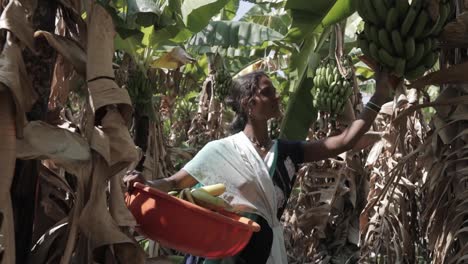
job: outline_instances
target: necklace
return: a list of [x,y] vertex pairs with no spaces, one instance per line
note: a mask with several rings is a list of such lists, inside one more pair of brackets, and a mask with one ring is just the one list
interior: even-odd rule
[[256,139],[249,137],[248,137],[250,141],[254,144],[254,146],[258,148],[263,152],[264,152],[270,148],[272,141],[271,139],[268,139],[268,142],[264,144],[262,144]]

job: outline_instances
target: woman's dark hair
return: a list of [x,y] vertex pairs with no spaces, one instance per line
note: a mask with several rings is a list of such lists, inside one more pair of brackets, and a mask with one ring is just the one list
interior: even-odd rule
[[236,114],[232,122],[230,127],[231,133],[236,133],[242,131],[245,127],[247,123],[248,119],[248,114],[247,110],[242,104],[242,102],[245,98],[247,102],[253,97],[258,89],[259,81],[263,76],[269,77],[265,72],[261,71],[256,71],[243,75],[233,80],[229,95],[225,100],[226,105],[232,108],[232,109]]

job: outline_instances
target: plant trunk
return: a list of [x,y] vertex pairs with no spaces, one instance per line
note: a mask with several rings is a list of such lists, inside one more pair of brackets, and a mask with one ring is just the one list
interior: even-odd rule
[[[3,227],[0,226],[0,232],[3,236],[0,240],[0,251],[4,262],[0,261],[2,263],[14,263],[14,245],[13,222],[11,218],[11,205],[8,189],[12,179],[15,167],[16,147],[16,129],[14,105],[13,98],[4,86],[0,84],[0,137],[2,140],[2,144],[0,144],[0,170],[1,174],[0,181],[0,186],[2,191],[0,194],[0,214],[7,216],[3,222]],[[5,253],[1,250],[2,244],[6,244]],[[7,208],[3,208],[5,204]],[[7,248],[9,244],[11,248]]]
[[[147,153],[146,152],[148,145],[149,126],[150,124],[148,116],[140,111],[136,107],[134,118],[134,141],[136,145],[142,149],[143,153]],[[144,159],[142,159],[136,168],[137,170],[142,171],[143,169],[143,163]]]
[[[31,249],[33,226],[34,221],[36,188],[38,175],[38,167],[39,161],[35,160],[27,160],[29,161],[17,160],[15,175],[11,188],[11,196],[14,213],[16,252],[17,263],[26,263]],[[35,46],[40,55],[34,55],[30,50],[25,50],[23,54],[27,70],[31,77],[33,86],[38,96],[38,100],[29,113],[27,113],[28,120],[46,120],[47,108],[55,59],[55,50],[50,48],[46,41],[37,41]],[[34,13],[33,24],[34,30],[45,30],[50,32],[54,32],[55,26],[55,18],[57,7],[55,1],[43,0],[37,0],[37,8]]]

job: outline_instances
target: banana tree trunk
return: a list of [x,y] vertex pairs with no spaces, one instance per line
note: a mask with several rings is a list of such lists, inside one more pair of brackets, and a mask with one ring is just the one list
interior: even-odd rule
[[[13,181],[11,188],[11,193],[12,205],[14,209],[15,224],[16,252],[17,263],[26,263],[31,249],[36,202],[35,200],[38,175],[38,167],[39,161],[35,160],[18,160]],[[45,41],[37,41],[35,44],[38,54],[33,54],[30,50],[26,49],[23,53],[25,63],[27,70],[31,77],[32,83],[35,91],[40,96],[32,109],[27,115],[29,120],[45,120],[46,118],[48,101],[55,62],[55,50],[51,48]],[[56,1],[42,0],[38,0],[36,9],[33,18],[33,30],[39,29],[54,32],[55,26],[55,18],[57,7]]]
[[1,174],[0,181],[0,211],[4,217],[3,225],[0,230],[0,234],[4,234],[0,239],[0,245],[7,245],[3,254],[3,263],[15,263],[15,254],[14,229],[12,215],[12,210],[9,191],[13,177],[15,167],[16,151],[16,132],[15,115],[13,98],[9,92],[7,91],[5,86],[1,85],[0,88],[0,137],[2,140],[2,144],[0,144],[0,170]]

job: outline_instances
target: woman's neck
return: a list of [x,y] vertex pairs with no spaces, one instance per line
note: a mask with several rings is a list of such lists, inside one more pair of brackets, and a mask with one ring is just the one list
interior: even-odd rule
[[272,140],[269,138],[267,124],[266,120],[264,121],[255,121],[253,122],[249,120],[249,121],[246,125],[243,131],[246,136],[252,140],[254,140],[263,145],[269,144],[268,143]]

